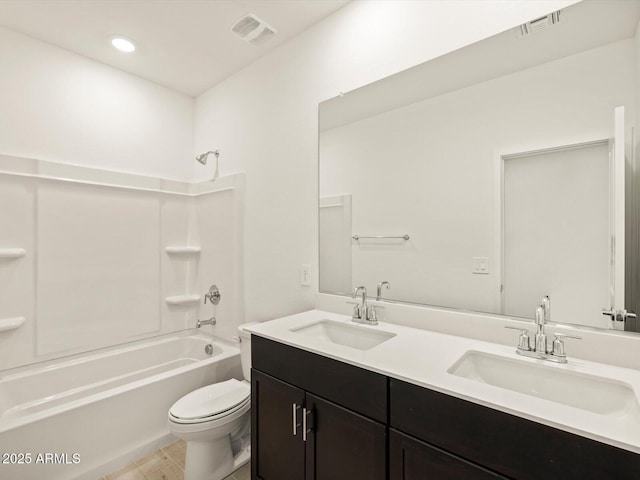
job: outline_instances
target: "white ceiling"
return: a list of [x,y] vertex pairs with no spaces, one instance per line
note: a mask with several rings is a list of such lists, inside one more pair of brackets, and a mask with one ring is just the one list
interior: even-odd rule
[[[351,0],[0,0],[0,25],[15,30],[192,96],[198,95],[348,3]],[[275,28],[279,32],[264,45],[255,46],[244,41],[231,32],[232,25],[246,13],[253,13]],[[113,34],[120,34],[133,40],[138,47],[134,54],[124,54],[115,50],[109,43]]]

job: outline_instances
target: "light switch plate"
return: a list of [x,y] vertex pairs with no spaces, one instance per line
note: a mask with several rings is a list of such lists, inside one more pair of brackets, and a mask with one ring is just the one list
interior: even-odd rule
[[300,268],[300,284],[304,286],[311,286],[312,282],[311,276],[312,274],[312,266],[309,264],[302,264]]
[[489,261],[488,257],[472,257],[473,265],[472,274],[489,274]]

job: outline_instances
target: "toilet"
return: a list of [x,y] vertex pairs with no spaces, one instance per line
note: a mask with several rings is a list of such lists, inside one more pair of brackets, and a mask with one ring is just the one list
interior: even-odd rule
[[184,480],[220,480],[250,460],[250,376],[251,360],[250,333],[244,329],[250,324],[242,324],[239,330],[242,370],[245,380],[232,379],[206,386],[187,394],[174,403],[168,414],[169,429],[172,434],[187,442],[184,475]]

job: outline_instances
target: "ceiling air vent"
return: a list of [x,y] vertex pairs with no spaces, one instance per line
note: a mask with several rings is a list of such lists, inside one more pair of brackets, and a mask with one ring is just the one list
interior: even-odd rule
[[559,10],[542,17],[540,17],[524,24],[520,25],[518,29],[520,36],[526,36],[540,31],[548,28],[560,22],[561,11]]
[[277,31],[263,20],[252,14],[248,14],[240,19],[233,25],[232,30],[234,33],[244,40],[252,44],[257,45],[262,44],[273,36]]

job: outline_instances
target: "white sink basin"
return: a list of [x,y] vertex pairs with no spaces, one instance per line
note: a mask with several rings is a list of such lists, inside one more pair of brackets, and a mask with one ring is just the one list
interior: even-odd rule
[[503,357],[475,351],[468,351],[448,370],[450,374],[513,391],[599,414],[620,417],[633,416],[638,418],[640,414],[637,398],[632,387],[628,384],[601,377],[578,373],[560,368],[553,368],[520,360]]
[[395,336],[394,333],[378,330],[377,327],[369,328],[354,324],[353,325],[335,321],[324,319],[307,325],[289,330],[291,331],[330,343],[337,344],[360,350],[368,350],[386,341]]

